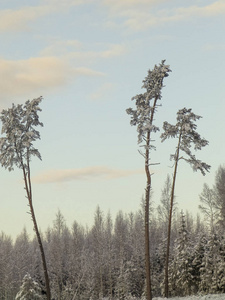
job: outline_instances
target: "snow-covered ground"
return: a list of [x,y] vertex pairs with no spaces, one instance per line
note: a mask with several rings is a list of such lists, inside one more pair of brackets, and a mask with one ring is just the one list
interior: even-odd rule
[[[169,300],[212,300],[210,299],[215,300],[225,300],[225,294],[208,294],[210,295],[198,296],[193,296],[183,297],[179,297],[169,298]],[[157,297],[155,298],[152,299],[154,300],[165,300],[165,298]]]

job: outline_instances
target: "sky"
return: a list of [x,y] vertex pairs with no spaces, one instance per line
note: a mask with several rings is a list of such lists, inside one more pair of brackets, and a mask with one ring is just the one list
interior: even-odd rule
[[[225,163],[224,115],[225,107],[225,55],[225,1],[221,0],[67,0],[11,0],[0,2],[0,110],[10,108],[12,103],[17,104],[42,96],[40,120],[45,126],[39,129],[42,139],[35,144],[42,156],[42,161],[33,158],[31,164],[34,208],[40,229],[44,233],[52,224],[59,209],[70,227],[75,220],[84,226],[93,225],[94,213],[98,204],[106,216],[109,211],[114,219],[119,209],[126,213],[139,210],[146,183],[143,157],[138,153],[137,134],[136,128],[130,125],[130,116],[126,114],[126,109],[136,105],[130,98],[145,91],[141,88],[148,71],[165,59],[172,71],[164,81],[161,104],[155,116],[155,125],[161,128],[165,120],[175,125],[177,111],[185,107],[202,116],[198,123],[198,131],[210,144],[197,153],[196,157],[211,165],[211,172],[205,176],[195,172],[184,161],[179,164],[175,195],[180,209],[188,210],[195,215],[198,213],[199,197],[205,182],[212,188],[217,168]],[[22,170],[16,169],[11,173],[1,167],[0,171],[1,189],[0,230],[14,238],[26,227],[28,233],[33,234],[22,177]],[[156,151],[151,152],[151,163],[161,163],[152,167],[152,179],[153,199],[155,207],[160,203],[161,192],[164,186],[167,174],[171,175],[173,171],[170,155],[175,152],[176,140],[161,142],[159,133],[154,136]]]

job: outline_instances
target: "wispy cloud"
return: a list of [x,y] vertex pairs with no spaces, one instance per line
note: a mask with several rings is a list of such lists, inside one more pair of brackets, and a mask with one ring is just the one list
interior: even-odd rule
[[[113,23],[118,27],[118,23],[130,30],[140,31],[145,30],[151,27],[157,26],[161,26],[168,23],[176,22],[186,20],[192,18],[207,17],[213,17],[225,14],[225,2],[222,0],[214,1],[213,3],[200,6],[195,5],[183,6],[178,7],[177,5],[175,6],[173,1],[170,2],[162,0],[163,1],[156,1],[152,0],[148,1],[142,0],[141,1],[135,0],[130,1],[126,0],[124,1],[114,0],[102,0],[102,4],[109,8],[109,21],[108,23],[112,25]],[[160,5],[165,1],[165,6]],[[120,19],[120,22],[117,21]]]
[[76,40],[64,40],[54,39],[49,42],[49,45],[40,52],[40,56],[58,56],[69,60],[74,59],[77,61],[88,64],[95,62],[98,59],[108,59],[119,56],[124,55],[127,51],[127,47],[123,44],[93,45],[98,46],[102,50],[88,50],[88,45],[83,45],[80,41]]
[[120,24],[130,29],[138,31],[154,26],[158,26],[170,22],[180,21],[192,17],[211,17],[225,14],[225,4],[224,0],[213,1],[211,4],[207,4],[200,6],[196,5],[182,6],[178,7],[176,1],[160,0],[94,0],[66,0],[62,1],[58,0],[42,0],[37,6],[23,6],[18,9],[8,9],[0,11],[0,31],[16,31],[29,30],[34,21],[51,14],[66,12],[74,6],[90,3],[94,5],[98,5],[100,4],[108,9],[109,15],[108,24],[113,24],[118,26],[118,19],[121,19]]
[[6,10],[2,10],[0,13],[0,31],[17,31],[28,30],[30,24],[39,18],[49,14],[53,11],[52,7],[46,6],[41,6],[35,7],[29,6],[31,7],[23,7],[20,9],[14,10],[10,9]]
[[77,169],[55,170],[49,170],[42,173],[34,177],[33,178],[34,183],[55,183],[82,180],[109,180],[124,177],[130,176],[136,174],[141,174],[144,172],[141,170],[130,170],[112,169],[108,167],[104,166],[95,166],[91,167]]
[[43,17],[51,14],[65,11],[71,8],[71,7],[94,1],[92,0],[62,0],[64,1],[56,0],[41,0],[39,5],[33,6],[32,5],[28,6],[21,6],[21,8],[13,10],[14,9],[6,9],[0,11],[0,31],[20,31],[29,30],[29,29],[33,22]]
[[78,67],[76,68],[72,68],[73,74],[73,75],[78,76],[78,75],[89,76],[104,76],[105,74],[105,73],[98,71],[96,71],[87,67]]
[[67,39],[63,40],[58,38],[52,38],[48,41],[48,45],[45,48],[41,50],[40,55],[43,56],[65,56],[65,53],[71,53],[69,52],[80,51],[82,47],[83,49],[83,44],[78,40],[70,40],[72,39],[66,40]]
[[133,9],[133,8],[137,9],[137,8],[139,9],[143,7],[145,8],[147,7],[151,7],[164,2],[168,2],[168,0],[122,0],[124,1],[118,0],[102,0],[102,4],[109,7],[110,9],[110,10],[118,12],[122,10]]
[[104,50],[99,53],[100,57],[106,58],[110,58],[112,57],[124,55],[127,51],[127,49],[125,45],[117,44],[113,44],[112,46],[111,44],[107,50]]
[[202,6],[197,6],[197,5],[186,7],[181,7],[173,10],[174,13],[172,14],[171,19],[171,20],[175,19],[174,20],[184,19],[192,17],[212,17],[225,14],[225,2],[223,1],[214,1],[214,2],[208,5]]
[[113,88],[113,84],[111,83],[105,83],[102,85],[90,95],[90,99],[94,101],[105,100],[105,98],[107,98],[109,94],[112,90]]
[[78,77],[82,76],[101,77],[106,74],[93,67],[97,63],[103,59],[110,59],[122,55],[126,52],[126,47],[120,44],[98,45],[99,51],[89,51],[79,40],[62,40],[53,38],[49,40],[49,45],[39,52],[39,56],[20,60],[11,60],[0,58],[0,74],[1,78],[0,85],[1,92],[0,97],[1,103],[8,99],[12,101],[14,97],[25,96],[29,98],[35,95],[42,95],[47,92],[52,92],[72,82]]
[[34,58],[30,58],[26,60],[8,60],[0,59],[0,72],[1,82],[0,80],[1,99],[7,98],[11,98],[24,95],[29,96],[32,92],[32,95],[36,94],[40,95],[49,90],[51,91],[65,85],[78,76],[103,76],[103,73],[87,67],[74,67],[72,66],[64,60],[56,57],[38,57]]

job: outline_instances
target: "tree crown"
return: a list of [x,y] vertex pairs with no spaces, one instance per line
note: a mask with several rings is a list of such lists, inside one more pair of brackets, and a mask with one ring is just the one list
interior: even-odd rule
[[5,137],[0,138],[0,161],[1,165],[10,171],[13,170],[14,165],[20,168],[24,167],[26,169],[28,166],[31,156],[36,156],[41,160],[41,156],[38,150],[33,146],[33,142],[40,138],[40,133],[34,128],[37,126],[44,126],[39,120],[38,112],[41,111],[39,104],[42,100],[42,97],[40,97],[35,99],[26,101],[24,105],[16,105],[12,104],[12,108],[10,108],[1,112],[0,119],[2,122],[2,134],[5,134]]
[[159,65],[155,65],[154,69],[148,71],[148,75],[146,77],[143,81],[143,86],[141,87],[146,89],[146,92],[142,94],[139,94],[133,97],[132,100],[136,100],[136,109],[129,108],[126,110],[127,114],[131,115],[131,119],[130,124],[136,126],[137,124],[138,138],[138,143],[142,142],[146,133],[150,131],[156,132],[160,129],[152,124],[152,120],[151,116],[154,111],[155,107],[151,103],[152,98],[156,101],[161,99],[161,92],[163,85],[163,79],[170,75],[167,73],[171,72],[169,65],[165,65],[165,60],[163,60]]
[[[183,159],[191,165],[194,171],[200,170],[203,175],[210,170],[210,165],[207,164],[197,159],[192,153],[191,148],[193,147],[195,151],[200,150],[204,147],[208,145],[208,141],[200,136],[200,134],[196,130],[198,126],[194,123],[201,118],[201,116],[194,114],[191,109],[184,108],[177,111],[177,121],[176,125],[172,125],[167,122],[164,122],[163,127],[164,132],[161,135],[161,141],[163,142],[169,138],[179,138],[179,143],[177,148],[175,154],[171,155],[171,159],[177,161],[175,160]],[[187,156],[187,158],[178,155],[180,150],[184,152]]]

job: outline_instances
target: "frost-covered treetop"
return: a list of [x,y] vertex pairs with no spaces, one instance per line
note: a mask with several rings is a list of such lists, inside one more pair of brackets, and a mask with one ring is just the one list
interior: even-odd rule
[[[163,127],[164,132],[161,134],[161,138],[162,142],[169,138],[179,138],[179,143],[175,154],[171,155],[171,159],[175,160],[179,159],[183,159],[189,163],[190,163],[194,171],[200,170],[203,175],[210,170],[210,166],[209,165],[199,160],[192,154],[191,149],[193,147],[195,151],[200,150],[204,147],[208,145],[209,142],[205,139],[201,138],[200,134],[196,132],[197,126],[195,122],[201,118],[201,116],[194,114],[191,109],[184,108],[177,111],[177,121],[176,125],[172,125],[167,122],[164,122]],[[177,157],[180,150],[184,152],[189,158],[181,157]]]
[[39,120],[38,112],[41,111],[39,105],[43,98],[41,97],[35,99],[26,101],[24,105],[16,105],[12,104],[12,108],[10,108],[1,112],[0,119],[2,122],[2,129],[1,133],[6,136],[1,138],[0,139],[0,161],[1,165],[10,171],[13,170],[13,166],[15,165],[20,168],[25,167],[26,169],[28,164],[32,155],[36,156],[41,160],[41,156],[38,150],[33,146],[33,142],[40,138],[40,133],[34,128],[37,126],[44,126]]
[[169,76],[169,74],[167,73],[171,72],[170,67],[169,65],[165,65],[165,60],[162,60],[162,61],[159,65],[155,65],[153,70],[148,70],[148,74],[146,78],[143,80],[143,84],[142,88],[145,88],[147,92],[149,100],[157,98],[157,99],[161,99],[161,92],[163,85],[163,80],[164,78]]
[[[127,114],[131,115],[131,119],[130,124],[136,126],[137,124],[138,138],[138,143],[142,143],[143,139],[147,132],[151,132],[151,131],[155,132],[160,129],[157,127],[152,125],[152,120],[151,116],[155,109],[157,100],[161,100],[161,91],[163,87],[163,79],[170,75],[167,73],[171,72],[169,65],[165,65],[165,60],[163,60],[159,65],[155,65],[154,69],[148,71],[148,74],[144,80],[143,79],[143,84],[142,88],[146,88],[146,92],[142,94],[139,94],[133,97],[132,100],[136,100],[136,109],[129,108],[126,110]],[[151,104],[151,100],[155,100],[153,104]]]

